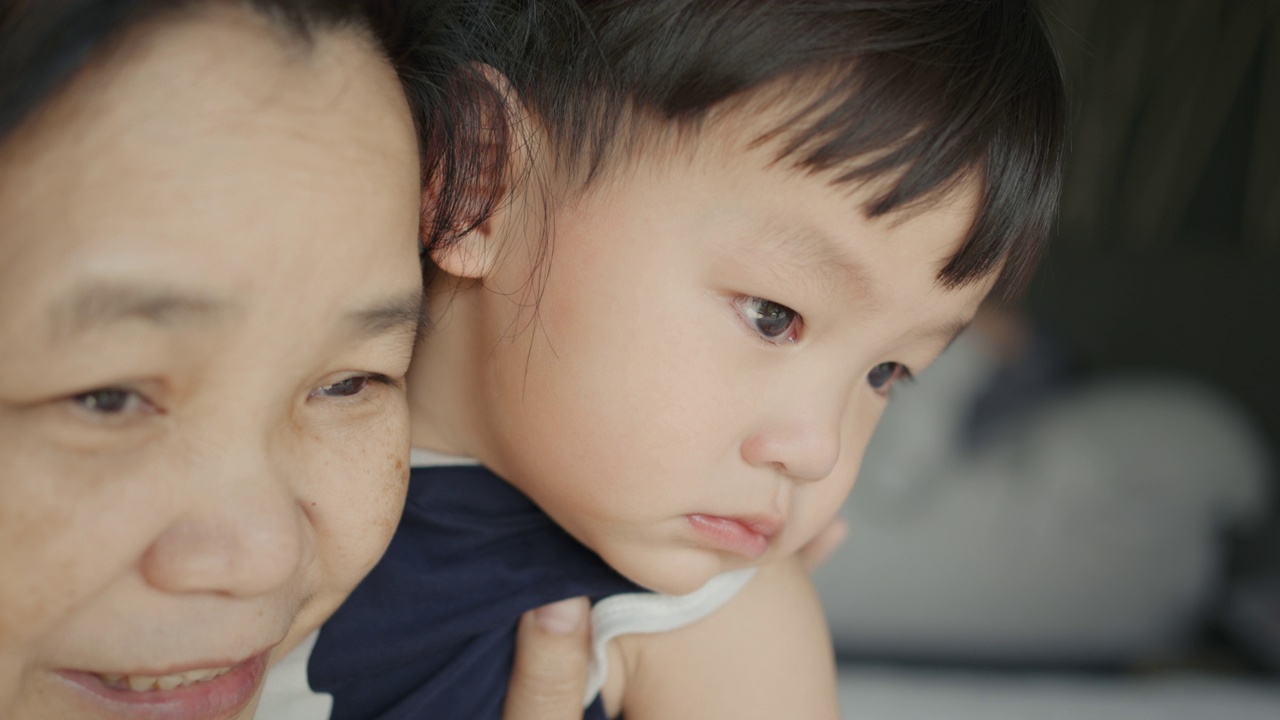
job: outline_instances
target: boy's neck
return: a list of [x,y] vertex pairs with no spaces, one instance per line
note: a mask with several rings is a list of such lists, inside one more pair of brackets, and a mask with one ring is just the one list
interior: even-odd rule
[[483,406],[477,401],[482,397],[483,377],[485,370],[481,315],[475,301],[476,288],[465,287],[454,278],[440,273],[428,289],[428,306],[432,325],[417,344],[408,375],[408,397],[411,421],[411,439],[413,447],[475,458],[483,462],[487,453],[483,443],[485,422]]

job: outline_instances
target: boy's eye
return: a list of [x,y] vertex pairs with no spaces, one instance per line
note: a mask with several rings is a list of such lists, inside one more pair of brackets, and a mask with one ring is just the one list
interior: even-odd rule
[[756,297],[743,297],[738,302],[740,311],[747,323],[763,338],[772,342],[794,342],[797,338],[801,317],[793,310],[776,302]]
[[899,380],[909,380],[913,377],[911,371],[905,366],[896,362],[886,362],[875,366],[868,374],[867,379],[869,385],[880,394],[887,394],[893,384]]
[[72,402],[84,410],[94,414],[109,416],[119,415],[144,409],[149,404],[145,398],[135,391],[123,388],[102,388],[77,395],[71,398]]

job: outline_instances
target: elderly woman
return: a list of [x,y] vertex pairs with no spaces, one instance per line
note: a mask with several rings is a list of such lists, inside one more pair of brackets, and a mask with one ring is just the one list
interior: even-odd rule
[[[419,146],[419,137],[448,137],[445,89],[463,36],[445,20],[463,15],[443,2],[396,3],[286,0],[159,2],[0,2],[0,612],[0,716],[8,718],[125,718],[203,720],[252,717],[267,667],[333,611],[384,551],[405,493],[408,432],[403,380],[418,324],[422,287],[418,265],[421,182],[437,171],[466,165],[453,151]],[[509,718],[576,717],[585,660],[584,602],[572,601],[527,617]],[[432,37],[429,52],[401,47],[404,37]]]

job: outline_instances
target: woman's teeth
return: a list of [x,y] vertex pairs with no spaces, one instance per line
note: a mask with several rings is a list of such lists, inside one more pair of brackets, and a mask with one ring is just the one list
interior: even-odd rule
[[106,685],[114,689],[121,690],[127,689],[136,692],[141,692],[155,690],[169,690],[211,680],[221,676],[230,671],[231,667],[213,669],[202,669],[160,676],[107,674],[99,675]]

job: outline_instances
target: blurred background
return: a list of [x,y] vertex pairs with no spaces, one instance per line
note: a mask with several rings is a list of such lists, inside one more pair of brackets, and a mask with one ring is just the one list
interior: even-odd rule
[[852,527],[850,539],[817,576],[840,658],[845,717],[884,720],[1003,718],[1275,720],[1280,717],[1280,298],[1280,0],[1045,0],[1067,73],[1073,108],[1073,130],[1059,232],[1029,294],[1020,305],[992,308],[918,382],[897,390],[843,514]]

